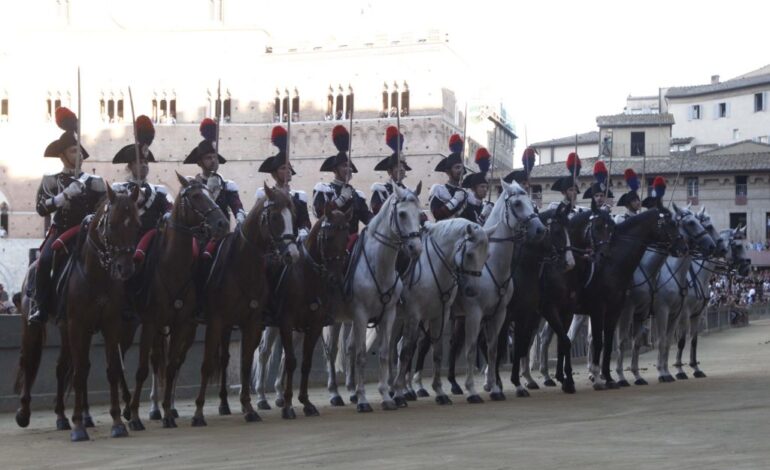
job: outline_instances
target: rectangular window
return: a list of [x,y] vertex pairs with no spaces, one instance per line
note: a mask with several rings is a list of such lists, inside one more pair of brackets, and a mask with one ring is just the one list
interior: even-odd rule
[[177,114],[176,113],[176,100],[177,99],[173,98],[169,101],[169,113],[170,117],[173,123],[174,121],[175,123]]
[[746,205],[748,198],[748,177],[745,175],[735,175],[735,205]]
[[3,98],[0,102],[0,119],[4,121],[8,121],[9,109],[9,101],[7,98]]
[[697,198],[699,189],[699,181],[697,177],[686,177],[687,193],[687,198]]
[[755,93],[754,96],[754,110],[755,112],[764,111],[766,108],[765,98],[765,94],[763,93]]
[[741,213],[730,213],[729,218],[730,216],[730,228],[734,228],[745,227],[747,224],[747,217],[745,212]]
[[757,139],[758,142],[761,143],[767,144],[769,140],[768,141],[768,136],[759,136]]
[[701,119],[701,106],[699,105],[692,105],[690,109],[690,119],[694,120],[698,120]]
[[738,129],[733,129],[732,133],[732,137],[734,141],[736,141],[740,140],[740,130]]
[[631,132],[631,156],[645,156],[645,132]]
[[719,118],[726,118],[727,116],[727,103],[723,102],[718,104],[717,114]]
[[124,100],[120,98],[117,102],[117,116],[119,121],[122,121],[124,117]]

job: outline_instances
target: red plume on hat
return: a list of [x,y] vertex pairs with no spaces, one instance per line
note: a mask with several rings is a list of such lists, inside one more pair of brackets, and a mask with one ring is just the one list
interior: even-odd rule
[[78,121],[77,117],[74,112],[69,109],[65,107],[60,107],[55,110],[55,121],[58,127],[65,131],[73,132],[77,131],[77,125]]
[[481,146],[477,151],[475,157],[475,161],[479,168],[481,173],[487,173],[490,167],[490,155],[487,149]]
[[216,140],[217,124],[213,119],[209,118],[204,118],[201,122],[199,130],[203,138],[208,141],[212,142]]
[[595,180],[601,184],[606,183],[608,176],[608,171],[606,166],[602,160],[598,160],[595,164],[593,169],[593,173]]
[[449,145],[450,151],[454,153],[458,153],[462,152],[463,147],[464,143],[463,139],[457,134],[451,134],[449,141]]
[[350,138],[348,130],[344,126],[340,125],[336,125],[332,131],[332,136],[333,142],[335,146],[339,152],[347,152],[349,149]]
[[665,195],[666,185],[664,178],[658,175],[653,181],[653,192],[652,196],[657,198],[661,198]]
[[274,126],[271,133],[271,140],[272,144],[278,148],[280,152],[285,152],[287,144],[287,132],[285,128],[281,126]]
[[629,188],[633,191],[637,191],[640,187],[638,177],[636,173],[633,169],[629,168],[624,171],[624,178]]
[[522,158],[522,163],[526,173],[527,174],[531,173],[531,171],[535,164],[536,154],[536,150],[532,147],[527,147],[523,153]]
[[155,130],[153,124],[151,120],[147,115],[141,115],[136,118],[135,125],[137,141],[141,144],[145,144],[149,146],[153,142],[155,135]]
[[386,144],[395,152],[399,151],[397,149],[400,141],[400,149],[403,150],[403,134],[400,134],[398,130],[395,126],[389,126],[386,130]]
[[576,177],[579,176],[581,168],[581,162],[579,157],[576,152],[571,152],[568,156],[566,162],[566,166],[570,173],[575,175]]

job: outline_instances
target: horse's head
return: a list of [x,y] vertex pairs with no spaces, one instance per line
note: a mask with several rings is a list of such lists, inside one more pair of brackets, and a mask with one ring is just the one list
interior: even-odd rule
[[534,207],[530,198],[524,189],[515,181],[509,184],[503,180],[500,180],[504,192],[501,196],[502,202],[498,201],[495,205],[504,204],[502,219],[499,211],[493,210],[485,226],[493,226],[498,223],[503,222],[512,232],[523,232],[525,239],[529,241],[542,239],[545,233],[545,227],[537,216]]
[[748,256],[746,248],[743,242],[745,239],[746,227],[741,228],[731,229],[722,232],[722,236],[725,238],[729,248],[726,258],[731,268],[736,269],[741,276],[747,276],[749,273],[751,261]]
[[420,238],[420,208],[419,195],[421,191],[422,183],[421,180],[414,191],[402,188],[394,184],[394,192],[389,199],[390,221],[390,228],[394,235],[398,237],[402,248],[409,257],[413,259],[418,258],[422,251],[422,242]]
[[602,256],[607,255],[615,228],[615,224],[609,211],[600,209],[588,211],[587,224],[585,230],[583,243],[588,245],[595,254]]
[[728,243],[715,228],[710,216],[706,211],[705,205],[704,207],[703,205],[697,215],[698,220],[714,241],[716,245],[713,255],[717,257],[721,258],[726,256],[729,248]]
[[345,264],[347,257],[347,245],[349,237],[349,223],[350,215],[335,209],[327,212],[316,224],[306,241],[306,245],[309,249],[314,246],[318,256],[317,260],[324,268],[333,282],[343,280]]
[[540,219],[544,224],[546,228],[546,234],[541,244],[542,254],[544,256],[558,257],[560,262],[567,264],[567,251],[571,243],[567,227],[569,222],[568,215],[568,211],[564,209],[565,205],[558,208],[540,214]]
[[462,236],[458,238],[455,244],[455,253],[453,259],[456,272],[462,275],[480,276],[483,267],[488,257],[488,250],[489,244],[487,231],[476,223],[468,222],[465,226]]
[[684,236],[680,233],[678,224],[673,214],[667,209],[662,206],[651,210],[656,214],[656,221],[654,229],[652,233],[653,241],[668,246],[669,254],[676,257],[684,256],[688,251],[688,246],[687,241]]
[[257,201],[253,216],[250,214],[245,223],[250,226],[257,222],[261,240],[266,241],[275,250],[279,253],[285,263],[289,264],[299,259],[299,252],[294,231],[295,210],[292,199],[289,193],[281,190],[271,189],[265,183],[264,187],[265,197]]
[[679,227],[680,234],[691,244],[698,250],[707,256],[712,254],[716,246],[714,241],[702,225],[696,215],[690,211],[690,205],[683,209],[678,207],[674,202],[672,206],[674,210],[675,218]]
[[218,206],[211,197],[208,188],[197,180],[190,180],[176,173],[182,188],[174,205],[173,216],[176,222],[197,232],[201,232],[209,238],[219,239],[225,235],[229,229],[229,223]]
[[107,184],[107,195],[102,204],[98,209],[89,228],[89,238],[94,244],[99,260],[100,265],[109,272],[111,279],[118,281],[125,281],[134,274],[134,265],[133,256],[141,225],[136,204],[138,197],[138,187],[134,187],[130,194],[117,194]]

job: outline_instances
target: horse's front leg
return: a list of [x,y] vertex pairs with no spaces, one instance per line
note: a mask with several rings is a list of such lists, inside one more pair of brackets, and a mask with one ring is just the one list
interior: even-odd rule
[[389,382],[392,375],[391,360],[391,356],[390,352],[393,326],[395,321],[396,311],[395,305],[390,305],[386,310],[378,328],[378,335],[381,336],[379,355],[379,383],[378,390],[382,398],[381,408],[385,410],[394,410],[399,408],[389,394]]
[[325,327],[322,339],[325,347],[327,363],[327,389],[330,395],[330,402],[332,406],[344,406],[345,404],[338,391],[336,363],[337,359],[339,341],[342,323],[335,323],[335,324]]
[[432,345],[433,351],[433,375],[432,387],[436,395],[435,400],[438,405],[448,405],[453,404],[451,400],[443,389],[443,385],[441,377],[441,371],[443,359],[443,326],[447,324],[449,319],[449,309],[448,307],[440,314],[444,317],[439,316],[430,320],[430,331],[434,331],[438,338]]
[[[354,310],[355,312],[352,328],[347,337],[346,343],[346,347],[350,361],[349,367],[354,376],[356,386],[355,401],[358,412],[371,412],[372,409],[366,398],[365,391],[365,369],[367,357],[366,356],[366,332],[369,315],[367,311]],[[361,305],[360,309],[364,309]]]
[[[494,316],[486,321],[484,327],[487,340],[487,358],[488,364],[486,372],[486,384],[485,388],[490,391],[490,399],[494,401],[499,401],[506,400],[497,378],[497,360],[499,339],[499,335],[506,317],[506,307],[507,302],[502,302]],[[528,340],[525,344],[528,344]]]
[[298,399],[304,406],[303,409],[305,416],[319,416],[318,410],[309,399],[308,388],[309,375],[311,371],[313,355],[316,344],[322,332],[322,327],[319,320],[304,334],[303,345],[303,358],[301,368],[301,374],[300,389]]
[[[38,371],[42,356],[42,352],[44,345],[44,336],[46,325],[37,323],[27,324],[26,316],[23,316],[22,341],[15,387],[15,391],[20,394],[20,407],[17,411],[15,420],[18,426],[24,428],[29,425],[31,413],[31,390]],[[69,421],[64,415],[62,402],[62,409],[57,412],[57,416],[65,419],[69,430]],[[58,395],[57,397],[57,408],[58,406]]]
[[69,419],[65,416],[65,395],[72,379],[73,368],[72,355],[70,343],[70,338],[67,323],[60,329],[61,344],[56,369],[57,387],[55,403],[55,412],[57,416],[56,424],[57,430],[70,430],[71,428]]
[[691,339],[690,346],[690,360],[689,364],[693,371],[693,376],[696,378],[705,378],[706,374],[700,369],[698,360],[697,359],[697,350],[700,316],[698,316],[690,321],[690,335]]
[[139,404],[143,385],[149,373],[149,355],[155,340],[156,325],[148,322],[143,325],[141,330],[140,339],[139,360],[135,378],[135,389],[129,407],[130,419],[129,424],[129,428],[134,431],[140,431],[145,429],[145,428],[139,416]]
[[[71,440],[74,442],[90,440],[83,419],[83,400],[86,389],[89,365],[89,357],[91,341],[91,336],[90,332],[85,331],[85,325],[77,325],[77,322],[70,320],[67,325],[73,368],[73,375],[72,377],[75,396],[72,418],[73,428],[71,432]],[[74,315],[68,307],[68,314],[67,318],[72,319]]]
[[252,406],[249,385],[250,381],[254,355],[256,348],[261,336],[261,329],[258,320],[257,315],[252,313],[248,321],[241,329],[241,359],[240,378],[242,386],[240,393],[240,400],[244,417],[247,422],[257,422],[262,420]]
[[544,385],[547,387],[555,387],[556,383],[550,375],[549,370],[549,350],[553,335],[553,330],[550,324],[546,322],[540,330],[539,335],[539,355],[538,353],[539,370],[544,380]]
[[408,308],[404,313],[405,317],[401,331],[400,350],[398,354],[398,360],[396,364],[396,374],[393,382],[394,402],[400,407],[407,407],[407,394],[409,393],[406,383],[406,379],[415,351],[418,321],[413,315],[417,315]]
[[[218,410],[220,416],[231,415],[228,399],[227,370],[229,363],[230,355],[229,351],[232,329],[228,328],[223,331],[220,346],[220,364],[219,368],[220,372],[220,387],[219,394],[220,402]],[[242,388],[248,388],[249,381],[245,382],[240,382],[244,385]]]
[[478,394],[475,388],[474,371],[474,366],[476,362],[478,340],[482,315],[481,310],[476,304],[466,310],[464,348],[466,360],[466,376],[465,387],[468,394],[467,401],[474,404],[483,402],[483,400]]
[[465,339],[465,318],[456,316],[451,319],[452,332],[450,338],[450,352],[447,379],[451,385],[451,393],[454,395],[463,395],[463,391],[456,380],[456,362],[462,351]]
[[[192,421],[192,427],[207,426],[204,416],[203,409],[205,402],[207,384],[215,369],[215,363],[219,360],[218,356],[223,325],[219,314],[215,315],[210,315],[209,323],[206,330],[204,351],[204,355],[201,367],[201,382],[198,395],[195,402],[196,408]],[[166,399],[170,400],[170,390],[167,390],[164,400],[164,409],[166,406]]]
[[265,330],[256,352],[255,353],[255,363],[253,377],[253,387],[255,391],[257,400],[257,408],[261,410],[267,410],[271,409],[266,396],[266,384],[269,373],[269,366],[272,362],[273,357],[272,353],[274,344],[279,335],[277,327],[268,326]]
[[[105,351],[107,367],[107,375],[110,391],[110,407],[109,412],[113,421],[111,431],[111,437],[115,438],[128,436],[128,432],[125,425],[122,420],[119,391],[120,377],[123,373],[119,346],[120,334],[119,332],[120,312],[112,312],[112,315],[106,314],[109,317],[118,321],[108,322],[103,326],[103,334],[105,345]],[[86,394],[83,401],[88,399]]]

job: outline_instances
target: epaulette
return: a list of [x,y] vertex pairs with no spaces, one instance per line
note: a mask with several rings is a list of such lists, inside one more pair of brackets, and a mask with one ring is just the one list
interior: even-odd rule
[[365,199],[366,198],[365,193],[359,190],[355,190],[355,191],[359,198]]
[[236,192],[238,191],[238,187],[236,183],[234,181],[230,180],[225,180],[224,185],[224,189],[227,191]]
[[96,192],[106,192],[106,184],[103,178],[97,175],[88,175],[86,179],[89,189],[90,189]]
[[314,186],[313,191],[316,192],[329,193],[333,193],[333,189],[330,185],[329,183],[321,182],[319,182]]
[[298,191],[292,190],[292,193],[298,197],[298,199],[306,204],[307,204],[307,195],[305,191],[301,191],[297,190]]
[[376,182],[372,184],[371,189],[372,192],[383,192],[388,193],[388,190],[386,185],[382,183]]

